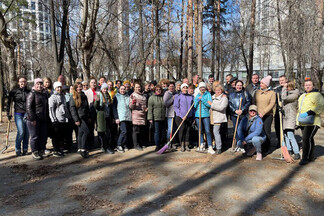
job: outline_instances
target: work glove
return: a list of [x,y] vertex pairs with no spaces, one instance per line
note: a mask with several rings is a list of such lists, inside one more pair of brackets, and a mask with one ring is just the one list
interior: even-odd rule
[[302,113],[300,115],[301,118],[306,118],[308,115],[308,113],[306,112]]

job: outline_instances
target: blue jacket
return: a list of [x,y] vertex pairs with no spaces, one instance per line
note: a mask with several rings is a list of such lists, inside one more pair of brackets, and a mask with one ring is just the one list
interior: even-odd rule
[[230,115],[232,116],[236,116],[238,115],[234,112],[237,110],[239,110],[240,100],[241,97],[242,99],[242,106],[241,104],[242,115],[248,114],[247,113],[248,109],[251,104],[251,97],[248,92],[247,92],[243,89],[242,91],[238,92],[234,92],[230,94],[229,95],[229,103]]
[[129,107],[130,96],[127,94],[121,95],[123,94],[117,93],[113,101],[113,111],[114,119],[118,119],[121,121],[132,121],[131,110]]
[[[209,117],[210,117],[210,113],[209,112],[211,105],[208,104],[208,101],[212,102],[212,98],[210,93],[207,90],[202,96],[201,101],[201,105],[202,109],[201,116],[202,118]],[[198,99],[201,95],[199,92],[198,94],[195,98],[194,102],[195,104],[194,106],[196,110],[195,115],[195,117],[199,117],[199,111],[200,113],[199,104],[199,99]]]
[[[263,123],[262,119],[258,116],[249,120],[248,116],[244,116],[242,120],[240,122],[237,131],[238,138],[239,140],[248,142],[252,140],[253,137],[258,136],[263,137],[261,138],[266,138],[266,136],[263,130]],[[251,125],[249,129],[249,126],[251,124],[253,125]]]
[[[181,94],[176,94],[174,100],[174,110],[176,114],[176,116],[178,116],[182,118],[184,117],[190,108],[193,102],[193,96],[189,94],[185,94],[179,93]],[[194,110],[192,109],[189,113],[187,117],[188,118],[194,117]]]

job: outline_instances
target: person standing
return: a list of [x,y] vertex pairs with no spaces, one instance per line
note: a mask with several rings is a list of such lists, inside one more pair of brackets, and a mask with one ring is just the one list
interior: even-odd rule
[[281,96],[282,101],[283,105],[282,110],[283,125],[282,127],[284,131],[285,142],[288,150],[289,152],[294,153],[293,158],[294,160],[298,160],[300,159],[299,148],[294,134],[296,123],[297,106],[297,102],[299,95],[299,90],[295,89],[295,84],[292,82],[287,82],[282,89]]
[[27,125],[30,135],[30,142],[32,153],[32,157],[36,160],[42,160],[44,152],[46,147],[47,137],[47,132],[48,110],[48,99],[46,94],[44,91],[43,80],[40,78],[36,78],[34,81],[34,86],[31,92],[28,94],[26,102],[27,121]]
[[324,109],[324,98],[318,90],[314,88],[314,83],[310,78],[306,78],[304,84],[305,93],[300,96],[298,100],[298,104],[297,125],[302,126],[302,136],[303,142],[302,151],[302,159],[299,164],[302,165],[306,165],[307,163],[315,160],[314,151],[315,146],[314,137],[317,131],[321,125],[321,119],[320,115]]
[[89,156],[88,153],[87,148],[88,150],[87,142],[88,144],[88,138],[90,131],[91,118],[90,117],[90,110],[87,97],[82,91],[82,84],[80,83],[76,83],[73,87],[72,91],[72,96],[70,100],[70,112],[76,126],[77,124],[78,128],[78,151],[83,158],[87,158]]
[[247,85],[245,89],[246,89],[246,90],[251,96],[251,98],[253,98],[255,94],[255,92],[259,89],[260,89],[259,75],[257,74],[253,74],[251,78],[251,82]]
[[19,156],[26,155],[28,151],[28,146],[29,134],[25,118],[26,116],[26,100],[27,96],[30,92],[30,91],[27,87],[27,81],[25,77],[22,76],[18,78],[18,88],[16,88],[10,91],[8,99],[7,108],[7,113],[8,121],[12,120],[11,107],[12,102],[14,102],[14,118],[17,129],[17,133],[15,143],[15,148],[16,156]]
[[211,111],[212,113],[213,118],[211,120],[214,126],[213,125],[213,130],[215,139],[216,147],[216,154],[220,154],[221,153],[222,145],[222,141],[220,133],[221,128],[221,124],[227,122],[227,118],[226,111],[228,104],[228,99],[225,93],[224,92],[224,87],[221,85],[216,85],[214,88],[215,93],[212,97]]
[[191,106],[193,102],[193,96],[189,94],[188,93],[188,84],[184,83],[181,86],[181,92],[180,94],[176,94],[174,100],[174,110],[176,115],[175,117],[175,121],[178,128],[183,120],[185,120],[179,129],[178,135],[181,146],[181,150],[182,152],[186,151],[190,151],[189,145],[190,131],[190,127],[192,124],[194,116],[194,112],[193,108],[187,116],[186,115]]
[[[140,143],[145,141],[143,136],[146,132],[145,131],[146,118],[147,112],[147,102],[146,98],[142,92],[140,83],[135,83],[134,86],[134,92],[130,95],[129,106],[132,111],[132,116],[133,130],[132,135],[134,148],[140,151],[143,151],[143,149],[140,144]],[[125,88],[126,93],[127,95],[127,91]]]
[[155,93],[149,98],[148,103],[148,112],[147,119],[149,120],[150,124],[153,124],[154,128],[154,140],[156,147],[155,151],[159,150],[161,146],[160,143],[165,137],[165,118],[166,110],[163,99],[163,91],[162,86],[158,84],[158,85],[155,86]]
[[[202,124],[204,126],[204,130],[206,134],[208,147],[208,153],[211,154],[215,154],[215,152],[213,149],[212,144],[212,140],[210,130],[210,112],[209,112],[212,102],[211,94],[206,90],[206,85],[204,82],[200,82],[198,86],[199,90],[199,92],[195,98],[194,102],[195,104],[194,106],[196,110],[195,114],[197,126],[201,128],[200,133],[200,141],[201,145],[198,147],[198,151],[202,151],[205,147],[205,145],[203,139],[203,132],[202,134],[203,129]],[[199,122],[200,112],[200,108],[201,110],[201,121],[202,125],[200,125]],[[199,105],[200,103],[201,101],[201,106]]]
[[262,118],[264,133],[265,131],[267,138],[262,149],[266,155],[270,149],[271,145],[271,127],[273,119],[273,110],[275,106],[276,102],[276,96],[274,91],[270,90],[270,84],[272,77],[270,76],[266,76],[268,77],[263,78],[260,83],[260,90],[257,90],[257,91],[255,95],[255,103],[252,104],[254,104],[258,107],[258,111],[259,115]]
[[58,81],[54,83],[54,92],[48,101],[49,105],[49,114],[51,122],[53,127],[53,131],[52,142],[54,150],[53,155],[55,157],[60,157],[64,156],[63,152],[60,150],[63,148],[64,144],[64,140],[69,140],[69,134],[68,123],[70,118],[69,111],[67,105],[66,99],[62,91],[62,84]]
[[166,108],[166,115],[168,127],[167,130],[167,139],[169,142],[170,136],[170,134],[173,133],[174,129],[171,133],[171,128],[175,129],[173,127],[175,123],[174,120],[174,98],[176,94],[175,88],[175,84],[172,80],[169,84],[168,89],[164,94],[163,98],[164,104]]

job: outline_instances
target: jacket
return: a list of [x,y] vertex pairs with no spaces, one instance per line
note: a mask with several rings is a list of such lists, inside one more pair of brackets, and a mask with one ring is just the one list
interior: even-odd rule
[[166,117],[170,118],[174,117],[174,99],[176,92],[166,91],[163,97],[164,104],[166,108]]
[[320,114],[323,112],[324,108],[324,99],[322,95],[317,91],[319,90],[314,90],[311,92],[302,94],[299,98],[298,101],[298,106],[297,121],[297,125],[306,126],[310,126],[298,122],[298,118],[300,113],[304,113],[306,112],[310,115],[315,115],[315,117],[313,125],[317,125],[317,126],[321,127],[321,119]]
[[232,116],[236,116],[238,115],[234,112],[237,110],[239,110],[240,100],[242,97],[242,102],[241,106],[242,114],[240,115],[244,115],[247,114],[249,106],[251,105],[251,98],[249,94],[243,89],[242,91],[238,92],[233,92],[230,94],[229,95],[229,99],[228,97],[229,103],[230,115]]
[[75,122],[79,122],[82,120],[88,121],[88,120],[90,117],[90,111],[87,97],[86,96],[82,91],[81,93],[81,103],[80,107],[77,108],[74,100],[72,96],[70,99],[70,109],[71,115],[74,121]]
[[151,96],[148,101],[148,112],[147,119],[150,120],[158,121],[165,120],[166,107],[165,107],[163,99],[163,95],[155,95],[155,94]]
[[52,123],[67,123],[68,121],[71,117],[69,112],[68,107],[65,96],[63,94],[59,94],[56,92],[54,92],[48,101],[49,109],[49,115]]
[[[209,108],[210,110],[211,105],[209,105],[208,101],[212,102],[212,98],[210,93],[207,91],[202,95],[201,102],[201,106],[202,110],[201,115],[202,118],[209,117],[210,117]],[[195,97],[194,103],[196,104],[194,106],[196,110],[195,113],[195,117],[197,117],[199,118],[200,111],[199,100],[198,98],[201,96],[201,93],[197,93],[199,94]]]
[[266,138],[266,136],[263,130],[263,122],[261,118],[257,115],[253,118],[249,119],[248,116],[248,115],[247,115],[243,117],[239,124],[237,131],[238,139],[242,141],[251,142],[252,138],[256,136],[259,136],[263,138]]
[[[182,118],[184,117],[190,108],[194,101],[194,99],[192,95],[188,94],[184,94],[180,93],[181,94],[176,94],[174,100],[174,109],[176,116],[178,116]],[[187,118],[191,118],[194,117],[194,109],[192,108],[187,117]]]
[[26,105],[27,119],[30,121],[47,121],[48,117],[48,102],[46,94],[43,91],[41,92],[33,90],[27,95]]
[[283,88],[281,93],[282,103],[283,107],[282,107],[284,115],[283,116],[283,129],[295,129],[296,123],[297,106],[298,102],[299,92],[297,89],[288,91],[286,88]]
[[246,87],[245,90],[250,94],[252,98],[255,96],[255,92],[260,89],[260,82],[258,82],[258,83],[254,85],[251,81]]
[[129,107],[130,96],[126,94],[123,95],[119,93],[117,93],[113,101],[113,111],[114,119],[118,119],[121,121],[132,121],[131,109]]
[[271,115],[273,114],[275,109],[276,109],[276,95],[274,91],[270,90],[264,90],[266,91],[261,90],[257,90],[257,91],[254,98],[256,106],[258,107],[258,113],[260,114],[267,115]]
[[[98,92],[100,93],[96,96],[100,98],[94,102],[94,106],[97,112],[96,113],[96,117],[97,121],[96,124],[96,128],[97,132],[106,132],[106,123],[111,119],[109,119],[111,111],[111,103],[110,94],[108,93],[104,95],[102,92]],[[105,97],[106,101],[107,102],[104,102],[103,97]]]
[[[129,106],[132,111],[132,121],[133,125],[145,125],[146,123],[146,115],[147,101],[145,96],[141,93],[138,93],[134,92],[130,95]],[[132,102],[134,98],[136,101],[136,103],[134,105]]]
[[7,115],[11,114],[10,113],[11,102],[14,102],[14,112],[24,114],[26,111],[26,100],[27,96],[30,92],[30,90],[25,87],[26,88],[20,88],[14,89],[11,91],[10,91],[7,104]]
[[227,122],[226,110],[228,105],[228,99],[227,97],[224,93],[216,97],[215,95],[213,96],[212,97],[212,101],[211,110],[210,110],[212,113],[213,119],[211,119],[211,120],[213,124],[217,124]]

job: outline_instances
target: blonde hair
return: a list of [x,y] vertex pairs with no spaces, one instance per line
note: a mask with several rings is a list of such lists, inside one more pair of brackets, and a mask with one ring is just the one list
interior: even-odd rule
[[291,89],[295,89],[295,83],[293,81],[289,81],[287,84],[287,87]]
[[223,93],[224,91],[224,86],[221,84],[217,84],[219,85],[214,86],[214,91],[216,91],[216,89],[221,89]]
[[215,87],[219,85],[221,83],[217,80],[215,81],[214,81],[212,85],[213,87],[213,91],[215,91]]

